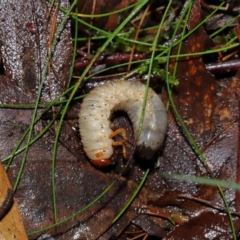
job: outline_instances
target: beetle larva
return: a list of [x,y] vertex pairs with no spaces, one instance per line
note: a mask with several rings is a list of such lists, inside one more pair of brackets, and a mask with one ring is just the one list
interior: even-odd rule
[[[115,142],[111,137],[113,135],[110,126],[110,118],[112,113],[117,110],[125,111],[128,115],[132,123],[135,136],[137,136],[142,112],[145,90],[146,86],[140,82],[122,81],[116,81],[114,82],[109,82],[95,88],[84,98],[79,115],[79,128],[83,146],[87,156],[96,166],[106,166],[110,164],[110,158],[113,153],[113,146]],[[163,142],[167,128],[167,115],[164,104],[159,96],[150,88],[149,88],[143,123],[140,135],[136,140],[136,147],[138,155],[142,158],[147,159],[151,159]]]

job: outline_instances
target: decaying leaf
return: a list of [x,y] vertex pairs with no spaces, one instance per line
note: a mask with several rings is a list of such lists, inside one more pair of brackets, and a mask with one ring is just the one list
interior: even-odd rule
[[[87,1],[78,1],[78,3],[79,17],[83,18],[86,21],[95,26],[108,30],[112,30],[116,28],[119,24],[120,20],[121,22],[127,14],[127,12],[125,11],[121,13],[111,14],[109,16],[105,17],[97,17],[99,18],[94,17],[95,14],[99,14],[110,13],[124,8],[134,3],[134,0],[109,1],[111,2],[93,0],[89,0]],[[93,16],[92,18],[84,18],[84,14],[90,15],[94,15]],[[85,32],[87,28],[82,25],[80,25],[81,30],[85,30]]]
[[[118,180],[112,189],[90,207],[78,215],[74,215],[80,210],[85,207],[105,190],[118,176],[108,169],[96,169],[88,161],[82,149],[77,123],[77,118],[80,104],[72,101],[73,115],[70,108],[62,127],[56,155],[55,174],[52,174],[53,148],[58,122],[30,146],[26,162],[16,194],[25,227],[30,239],[35,239],[43,233],[51,234],[56,240],[77,239],[107,239],[120,237],[129,225],[141,228],[146,234],[160,238],[173,239],[185,235],[204,240],[203,232],[206,231],[207,239],[211,239],[211,234],[226,237],[232,233],[224,207],[217,209],[213,207],[222,203],[217,187],[199,185],[166,178],[162,173],[175,173],[184,175],[211,176],[196,155],[170,109],[168,119],[169,125],[166,140],[160,152],[160,168],[152,170],[142,190],[133,203],[118,222],[112,225],[113,220],[133,194],[147,167],[135,159],[132,169],[123,177]],[[214,177],[235,181],[237,174],[235,170],[237,162],[239,105],[234,90],[239,87],[239,79],[218,80],[208,72],[201,55],[179,58],[176,73],[179,84],[171,93],[179,113],[191,134],[207,159],[208,167]],[[51,5],[43,1],[26,1],[29,3],[23,7],[23,11],[30,16],[17,18],[17,29],[11,26],[12,17],[7,17],[8,11],[13,13],[14,9],[11,4],[6,5],[9,10],[4,12],[7,21],[0,23],[0,30],[5,34],[2,42],[5,76],[0,76],[0,101],[6,103],[31,103],[35,100],[40,80],[41,70],[44,66],[44,62],[39,62],[39,52],[45,60],[47,52],[45,44],[38,46],[35,40],[43,39],[47,42],[49,30],[52,26],[45,18],[45,9]],[[50,74],[46,78],[46,84],[43,89],[43,102],[53,99],[64,91],[67,84],[71,51],[70,28],[67,24],[58,43],[60,47],[53,55]],[[31,123],[32,109],[22,109],[0,108],[0,121],[0,152],[6,161]],[[211,49],[214,44],[202,26],[183,41],[180,53],[186,55]],[[135,1],[122,1],[114,7],[107,9],[101,1],[79,1],[80,13],[94,14],[119,9]],[[127,128],[129,143],[128,154],[132,155],[134,151],[134,138],[130,120],[121,114],[113,118],[114,128]],[[26,47],[26,42],[30,42],[29,52],[21,59],[24,64],[16,66],[12,64],[14,55],[5,53],[10,49],[11,54],[14,50],[9,47],[13,41],[10,35],[20,35],[16,43],[20,44],[16,56]],[[99,26],[104,29],[114,29],[123,15],[115,15],[114,18],[85,18],[86,21],[94,26]],[[189,32],[202,21],[200,1],[195,0],[188,24]],[[35,138],[52,119],[55,113],[47,112],[34,127],[31,138]],[[12,183],[16,181],[23,153],[16,155],[8,173]],[[3,215],[0,225],[6,220],[9,228],[14,229],[18,217],[8,219],[16,203],[15,199],[11,211]],[[4,184],[4,189],[0,191],[0,203],[8,203],[7,193],[10,185]],[[235,199],[235,191],[227,189],[224,193],[231,204]],[[110,66],[119,63],[124,54],[113,54]],[[74,216],[63,224],[51,227],[56,222],[62,221],[70,216]],[[81,64],[85,67],[91,61],[83,56]],[[93,53],[99,48],[100,40],[95,44],[92,40]],[[41,26],[44,21],[43,35],[37,33],[36,28]],[[53,194],[56,198],[56,219],[54,219]],[[17,10],[21,12],[24,1],[16,3]],[[236,217],[236,231],[240,229],[239,221]],[[100,59],[93,64],[108,63],[108,58],[102,63]],[[167,104],[167,94],[163,88],[163,95]],[[25,68],[26,64],[33,56],[34,60]],[[24,140],[20,148],[26,146],[28,141]],[[169,218],[175,219],[176,226],[170,222]],[[57,19],[57,10],[53,10],[53,16]],[[38,5],[41,11],[34,15]],[[55,181],[55,193],[52,184],[53,177]],[[170,72],[173,68],[174,59],[172,59]],[[0,226],[0,232],[3,236],[3,230]],[[8,234],[4,239],[11,239]],[[60,73],[58,79],[55,73]],[[121,163],[118,155],[116,159]],[[190,198],[183,198],[184,194]],[[41,231],[45,227],[49,229]],[[85,29],[87,33],[92,32]],[[37,18],[42,17],[43,21]]]

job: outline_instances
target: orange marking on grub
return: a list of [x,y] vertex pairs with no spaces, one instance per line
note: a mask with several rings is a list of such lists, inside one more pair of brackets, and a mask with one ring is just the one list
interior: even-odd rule
[[95,154],[96,158],[99,158],[104,156],[105,155],[103,151],[101,152],[99,152]]

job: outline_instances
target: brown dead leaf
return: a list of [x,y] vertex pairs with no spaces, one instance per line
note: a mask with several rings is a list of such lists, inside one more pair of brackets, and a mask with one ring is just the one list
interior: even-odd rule
[[[207,212],[195,217],[190,221],[181,225],[175,227],[175,229],[168,234],[166,235],[164,239],[180,239],[176,236],[182,236],[181,239],[197,239],[205,240],[214,239],[232,239],[231,236],[231,229],[229,225],[229,221],[227,216],[225,215],[215,213],[211,212]],[[239,228],[239,222],[236,221],[235,224],[236,224],[236,228]],[[184,236],[187,236],[187,238],[184,238]]]
[[[121,177],[107,194],[90,208],[79,215],[63,224],[49,230],[48,233],[55,235],[62,234],[61,239],[73,239],[77,232],[81,232],[81,239],[94,239],[102,234],[104,234],[104,239],[108,239],[113,233],[116,237],[120,234],[137,214],[135,209],[145,205],[152,194],[147,189],[141,193],[134,203],[133,207],[129,209],[125,215],[118,221],[118,224],[111,226],[112,221],[121,210],[137,187],[137,184],[132,181],[128,181]],[[58,221],[66,218],[77,212],[92,201],[108,186],[112,183],[116,175],[111,176],[94,168],[83,158],[81,162],[73,161],[58,161],[56,168],[56,192],[58,216]],[[24,225],[31,239],[38,237],[40,233],[32,234],[33,232],[49,226],[54,223],[53,212],[51,177],[51,162],[46,159],[43,161],[32,161],[26,164],[23,175],[16,193],[16,196],[20,203],[19,206],[23,217]],[[18,165],[11,166],[9,172],[10,180],[13,181],[18,173]],[[105,234],[104,232],[110,228]]]
[[[1,50],[4,67],[5,76],[11,80],[5,82],[1,87],[6,87],[10,84],[11,91],[0,90],[3,95],[6,103],[17,103],[18,99],[22,103],[34,102],[38,93],[39,85],[42,80],[42,74],[48,53],[48,46],[52,44],[50,34],[53,22],[56,17],[56,23],[55,30],[60,24],[64,15],[60,10],[55,15],[55,7],[51,8],[51,4],[47,1],[40,0],[38,1],[28,1],[22,0],[18,1],[14,0],[1,2],[1,18],[5,20],[0,22],[0,30]],[[72,44],[70,36],[70,22],[67,22],[62,30],[60,34],[51,59],[51,66],[46,77],[42,95],[42,101],[50,101],[60,95],[66,89],[69,72],[69,63],[72,57]],[[69,5],[69,1],[63,0],[60,5],[66,9]],[[13,97],[7,96],[10,92]],[[17,95],[17,99],[15,99],[14,95]]]
[[[93,14],[91,15],[98,14],[111,13],[120,9],[122,9],[134,3],[134,0],[125,0],[103,1],[89,0],[87,1],[78,1],[78,9],[79,13],[84,14]],[[123,20],[126,16],[128,12],[125,12],[127,11],[116,14],[112,14],[107,17],[93,18],[85,18],[81,15],[80,17],[84,19],[84,20],[97,27],[102,28],[106,30],[113,30],[119,25],[119,21]],[[78,26],[81,28],[82,30],[83,26],[83,25]],[[84,30],[86,30],[86,27],[84,27]]]
[[[177,229],[181,228],[186,236],[189,225],[197,225],[194,216],[199,215],[204,223],[208,215],[199,214],[207,208],[201,203],[177,198],[182,192],[191,194],[209,201],[214,205],[219,200],[217,190],[211,187],[203,189],[195,184],[169,180],[161,177],[162,172],[196,175],[206,173],[198,169],[200,164],[173,117],[169,113],[169,127],[168,136],[162,150],[161,168],[159,172],[155,171],[150,175],[146,183],[146,194],[141,193],[126,213],[115,225],[111,226],[112,221],[133,193],[139,180],[143,174],[143,170],[136,166],[127,177],[133,181],[120,179],[114,188],[100,201],[87,211],[68,222],[49,231],[57,239],[75,239],[78,235],[82,239],[93,239],[108,229],[102,237],[104,239],[119,236],[130,222],[134,219],[134,223],[153,236],[163,237],[170,231],[169,236],[178,235]],[[221,97],[216,97],[217,88],[215,78],[207,72],[201,56],[193,59],[181,59],[177,75],[180,82],[174,93],[174,98],[176,105],[188,128],[200,147],[209,147],[204,151],[215,174],[233,180],[235,176],[231,170],[235,168],[237,137],[236,139],[237,125],[232,123],[231,128],[226,128],[235,118],[235,104],[225,97],[233,93],[234,85],[226,84],[226,91],[221,91]],[[58,221],[68,217],[75,213],[88,204],[106,188],[117,177],[112,173],[107,174],[92,167],[83,154],[76,126],[76,119],[65,120],[58,150],[56,169],[56,189]],[[54,131],[51,130],[29,148],[28,157],[19,187],[16,193],[26,229],[30,232],[49,226],[54,223],[52,198],[51,171],[52,146],[54,141]],[[29,125],[32,113],[30,109],[1,109],[0,113],[1,119],[0,128],[1,138],[0,142],[1,150],[1,155],[5,157],[12,153],[13,148]],[[16,86],[14,77],[9,83],[8,78],[12,77],[7,70],[12,66],[7,64],[6,72],[7,76],[0,85],[2,102],[24,102],[26,93],[32,89],[28,86],[31,82],[37,89],[38,83],[33,83],[30,78],[20,78],[27,80],[20,86]],[[142,209],[143,205],[162,208],[171,212],[176,211],[180,217],[182,212],[187,213],[190,219],[189,223],[175,228],[167,221],[161,217],[155,218],[143,215],[144,211],[139,213],[135,210]],[[182,49],[184,54],[203,51],[210,46],[208,34],[201,28],[190,36]],[[191,30],[201,21],[199,1],[195,1],[194,8],[188,25]],[[14,163],[8,171],[12,181],[15,181],[22,155],[15,156]],[[210,213],[209,217],[216,217],[215,225],[229,234],[228,226],[223,230],[228,219],[225,217],[223,222],[217,222],[221,216]],[[22,26],[26,26],[30,39],[35,39],[34,26],[37,22],[23,22]],[[34,137],[48,124],[48,119],[43,119],[35,126]],[[90,9],[88,13],[102,13],[91,5],[95,1],[90,1]],[[224,130],[223,134],[216,138],[214,144],[209,144],[212,137]],[[29,13],[31,4],[23,10]],[[4,40],[4,46],[8,46],[8,42],[10,38]],[[211,221],[206,228],[212,231]],[[53,95],[58,95],[62,91],[58,89]],[[8,188],[3,193],[3,203]],[[228,199],[233,199],[233,195],[227,194]],[[73,156],[69,149],[78,153]],[[31,70],[34,76],[39,72]],[[106,22],[98,21],[105,27]],[[12,89],[20,94],[12,94]],[[26,100],[32,103],[32,98]],[[65,145],[71,146],[66,150]],[[111,11],[104,8],[104,12]],[[60,86],[65,85],[64,80]],[[25,62],[29,61],[28,55]],[[114,122],[118,128],[118,122]],[[38,237],[37,234],[30,237]],[[94,24],[95,19],[90,23]],[[67,79],[67,75],[62,79]],[[175,192],[177,188],[180,192]]]

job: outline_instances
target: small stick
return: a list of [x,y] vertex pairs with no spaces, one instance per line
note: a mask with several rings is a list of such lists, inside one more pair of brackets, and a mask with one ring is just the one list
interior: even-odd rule
[[[240,121],[238,124],[238,148],[237,161],[236,178],[236,182],[239,183],[240,183]],[[236,211],[239,211],[240,209],[240,191],[236,191],[235,196],[235,207]],[[238,100],[239,105],[238,108],[239,106],[238,112],[239,110],[239,117],[240,115],[240,89],[237,89],[236,91],[236,95]]]
[[14,191],[12,189],[8,189],[7,191],[7,195],[4,201],[0,207],[0,221],[2,220],[7,213],[11,208],[13,203],[14,197]]

